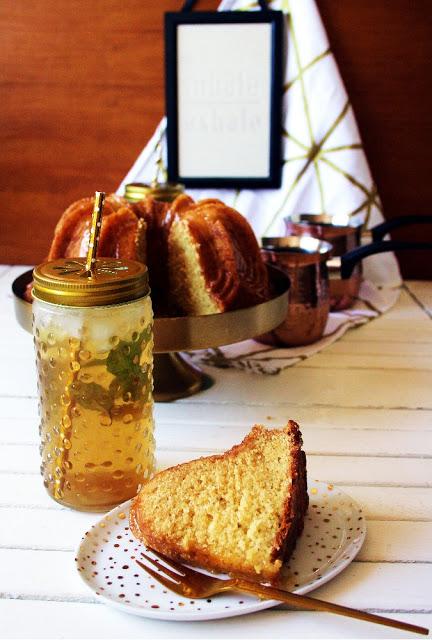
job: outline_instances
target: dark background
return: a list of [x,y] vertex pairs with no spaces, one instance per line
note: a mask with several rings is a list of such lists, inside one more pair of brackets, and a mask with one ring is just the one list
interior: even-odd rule
[[[0,4],[0,122],[2,135],[0,159],[1,180],[0,195],[0,262],[33,264],[43,259],[47,252],[55,224],[65,207],[74,200],[93,193],[95,189],[114,190],[145,144],[164,111],[163,42],[163,12],[180,9],[181,0],[36,0],[3,0]],[[430,0],[316,0],[355,111],[370,165],[382,199],[386,218],[415,213],[430,214],[432,197],[431,153],[432,141],[432,95],[431,80],[432,58],[432,8]],[[400,255],[404,277],[432,280],[432,261],[426,252],[410,253]],[[432,225],[394,233],[394,238],[432,239]],[[198,9],[216,9],[218,0],[200,0]]]

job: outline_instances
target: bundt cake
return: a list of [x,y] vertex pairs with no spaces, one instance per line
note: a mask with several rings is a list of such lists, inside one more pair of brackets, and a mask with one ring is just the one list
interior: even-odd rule
[[[129,203],[122,197],[111,195],[106,198],[97,256],[135,259],[147,263],[154,308],[157,315],[174,315],[178,314],[201,315],[221,312],[254,305],[264,301],[269,297],[267,274],[255,236],[249,224],[242,215],[218,200],[205,200],[195,203],[189,196],[180,195],[171,203],[161,202],[149,197],[137,203]],[[62,215],[56,227],[48,259],[85,256],[88,248],[93,198],[84,198],[71,205]]]
[[212,571],[228,573],[259,581],[268,580],[276,583],[284,560],[289,557],[302,530],[308,503],[305,454],[301,449],[301,435],[297,424],[290,420],[284,429],[270,429],[256,425],[242,443],[223,454],[202,458],[164,470],[147,482],[133,501],[130,510],[130,527],[133,534],[148,546],[175,560],[199,566]]

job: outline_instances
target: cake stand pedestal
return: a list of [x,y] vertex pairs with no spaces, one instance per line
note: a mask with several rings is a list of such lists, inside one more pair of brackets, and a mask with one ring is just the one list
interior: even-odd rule
[[210,387],[213,383],[213,379],[196,366],[191,363],[180,353],[176,352],[170,353],[154,353],[154,360],[153,376],[154,380],[154,399],[158,402],[168,402],[195,394]]
[[[210,387],[213,383],[213,379],[188,361],[180,352],[197,350],[239,342],[268,332],[280,325],[285,319],[288,307],[289,279],[283,272],[271,265],[267,265],[273,296],[267,301],[251,307],[215,314],[200,316],[154,317],[154,399],[159,402],[166,402],[189,396]],[[32,305],[24,299],[24,293],[32,278],[32,269],[17,277],[12,286],[16,317],[19,324],[27,331],[32,332]]]

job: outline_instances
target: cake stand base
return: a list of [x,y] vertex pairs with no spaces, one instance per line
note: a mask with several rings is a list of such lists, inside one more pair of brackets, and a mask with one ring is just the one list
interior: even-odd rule
[[154,391],[153,395],[156,402],[168,402],[193,395],[210,387],[214,384],[213,379],[191,363],[178,352],[171,352],[167,353],[154,353],[154,368],[153,372],[154,384]]

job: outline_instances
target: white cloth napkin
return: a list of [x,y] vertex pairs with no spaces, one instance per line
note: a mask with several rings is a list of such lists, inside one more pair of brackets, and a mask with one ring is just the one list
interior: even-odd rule
[[220,368],[236,368],[247,372],[273,375],[319,352],[337,340],[349,329],[368,322],[384,313],[398,300],[400,288],[379,288],[368,281],[364,281],[361,285],[358,299],[355,305],[349,310],[330,313],[323,336],[319,341],[307,346],[287,348],[270,347],[259,343],[253,340],[247,340],[239,343],[189,353],[191,360],[197,364],[203,364]]
[[[238,210],[248,219],[258,237],[284,235],[284,218],[301,213],[328,213],[337,221],[349,218],[369,228],[383,221],[381,203],[368,166],[353,112],[314,0],[276,0],[268,4],[270,8],[281,10],[286,14],[288,51],[285,73],[283,105],[283,175],[281,188],[269,190],[233,190],[225,189],[187,190],[195,199],[217,197]],[[394,255],[390,253],[368,257],[363,264],[364,282],[357,302],[353,309],[343,313],[331,313],[323,340],[303,348],[270,349],[251,341],[195,353],[193,358],[214,366],[230,366],[263,373],[274,373],[315,353],[336,340],[349,328],[369,320],[384,312],[396,302],[401,281],[398,265]],[[163,119],[150,140],[118,188],[121,195],[127,182],[149,182],[155,177],[156,147],[160,141],[166,156],[165,119]],[[246,0],[223,0],[218,10],[257,10],[257,4]]]

